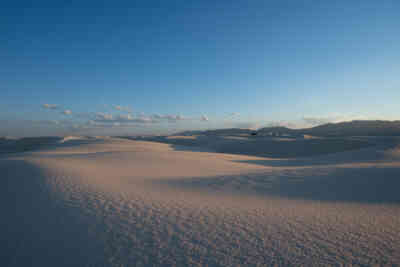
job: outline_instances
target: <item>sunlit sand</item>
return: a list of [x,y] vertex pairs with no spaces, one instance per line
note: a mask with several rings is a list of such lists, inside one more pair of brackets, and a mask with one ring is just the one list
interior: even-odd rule
[[[338,151],[338,141],[329,148],[329,141],[310,137],[304,139],[326,145],[323,149],[311,147],[307,154],[297,156],[289,151],[282,151],[276,156],[268,152],[268,141],[273,152],[277,150],[278,142],[291,142],[287,140],[255,139],[248,143],[241,137],[224,137],[223,141],[214,137],[184,137],[177,136],[155,142],[111,138],[68,137],[35,151],[20,153],[3,153],[0,159],[1,185],[0,201],[3,212],[0,231],[2,237],[1,250],[3,266],[238,266],[255,266],[276,265],[280,266],[390,265],[400,264],[400,160],[396,140],[383,144],[351,147],[346,144]],[[293,147],[300,151],[300,145],[292,143]],[[283,144],[283,149],[290,149],[289,144]],[[244,147],[247,155],[240,155]]]

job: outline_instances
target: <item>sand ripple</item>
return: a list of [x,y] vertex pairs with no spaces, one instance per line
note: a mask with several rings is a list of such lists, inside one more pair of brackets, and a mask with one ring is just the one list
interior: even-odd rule
[[[337,184],[343,186],[346,176],[350,185],[358,185],[364,176],[373,183],[377,176],[384,177],[393,186],[400,172],[396,164],[385,165],[323,166],[268,166],[248,163],[256,158],[209,153],[173,151],[166,145],[149,143],[129,142],[130,149],[125,145],[123,151],[117,150],[119,142],[110,153],[102,143],[92,146],[28,155],[20,158],[0,160],[0,168],[3,174],[1,187],[8,189],[0,198],[7,217],[2,223],[1,233],[9,242],[1,248],[7,266],[208,266],[242,266],[289,265],[322,266],[343,264],[348,265],[400,264],[400,208],[398,199],[392,195],[386,199],[381,195],[370,198],[363,194],[353,196],[346,191],[333,194],[319,183],[337,177]],[[330,183],[332,190],[337,192],[340,187]],[[364,192],[369,188],[360,188]]]

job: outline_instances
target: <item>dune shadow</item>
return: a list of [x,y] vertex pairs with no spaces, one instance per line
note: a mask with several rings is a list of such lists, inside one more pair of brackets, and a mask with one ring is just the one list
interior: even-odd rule
[[59,137],[31,137],[27,138],[24,138],[12,140],[1,140],[0,143],[0,154],[18,153],[38,150],[41,149],[53,146],[55,144],[61,140],[61,138]]
[[344,138],[326,138],[314,139],[292,138],[251,137],[219,136],[194,136],[190,138],[174,138],[162,136],[160,137],[137,138],[133,140],[138,140],[158,142],[168,144],[175,150],[180,151],[191,151],[195,152],[202,151],[210,151],[214,152],[273,158],[288,158],[309,157],[362,149],[377,145],[374,139],[371,143],[371,139],[343,137]]
[[278,197],[294,199],[335,202],[349,202],[379,204],[387,203],[400,204],[400,198],[399,190],[400,186],[400,168],[392,167],[338,168],[322,167],[313,168],[272,171],[263,173],[259,173],[240,175],[229,175],[210,177],[197,177],[174,180],[162,181],[163,185],[181,188],[188,190],[198,190],[209,193],[216,192],[225,192],[231,194],[245,194],[268,197]]
[[352,202],[375,203],[400,203],[400,194],[397,193],[400,186],[400,168],[386,167],[381,168],[375,167],[369,167],[367,168],[335,168],[327,173],[311,173],[310,176],[304,177],[295,175],[294,177],[286,176],[280,177],[280,181],[265,193],[278,196],[282,196],[290,198],[297,198],[324,201],[337,201]]
[[332,154],[337,157],[326,158],[322,157],[313,157],[295,158],[291,158],[275,159],[273,158],[265,160],[233,160],[232,162],[251,164],[259,165],[267,167],[300,167],[323,166],[335,166],[345,164],[363,163],[363,164],[383,162],[383,157],[370,158],[366,159],[360,158],[349,158],[352,157],[344,153],[342,158],[342,153],[339,154]]
[[237,144],[223,144],[217,148],[217,152],[255,156],[273,158],[289,158],[308,157],[336,153],[345,151],[356,150],[370,146],[371,143],[359,140],[337,139],[299,139],[288,141],[283,141],[275,139],[258,139],[258,140],[243,142],[237,142]]
[[213,149],[205,147],[199,146],[195,146],[177,145],[171,145],[174,151],[180,151],[197,152],[210,152],[217,153]]
[[2,189],[0,196],[0,207],[4,215],[0,222],[0,235],[2,239],[0,246],[0,255],[3,266],[89,266],[90,262],[100,261],[102,251],[90,237],[77,210],[73,210],[58,202],[47,187],[46,177],[38,167],[23,160],[0,159],[0,170],[1,174],[0,185]]
[[334,163],[325,161],[317,160],[310,158],[296,159],[292,159],[288,158],[290,159],[280,159],[258,160],[236,160],[232,162],[235,162],[242,163],[259,165],[269,167],[297,167],[316,166],[320,166],[335,165],[339,163]]

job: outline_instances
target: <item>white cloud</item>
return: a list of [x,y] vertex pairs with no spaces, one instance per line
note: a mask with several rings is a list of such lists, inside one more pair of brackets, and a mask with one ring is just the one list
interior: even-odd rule
[[128,114],[120,114],[122,115],[118,115],[113,119],[116,121],[122,122],[125,121],[129,121],[133,120],[133,119],[132,115]]
[[87,112],[82,112],[78,113],[74,112],[73,115],[75,118],[82,119],[91,119],[95,116],[97,115],[95,113]]
[[57,109],[58,107],[58,105],[56,104],[43,104],[42,107],[48,109]]
[[235,123],[234,126],[236,128],[248,129],[252,129],[252,130],[260,128],[260,125],[256,122],[237,122],[239,123]]
[[72,113],[72,111],[70,110],[65,110],[61,113],[65,115],[71,115]]
[[96,113],[96,119],[94,120],[101,121],[111,121],[113,120],[113,116],[110,114],[104,113],[98,112],[100,113]]
[[187,119],[188,118],[183,117],[185,116],[179,115],[165,115],[164,118],[165,119],[169,122],[175,122]]
[[209,119],[206,115],[202,115],[200,119],[202,121],[209,121]]
[[174,115],[176,116],[172,116],[171,119],[176,120],[182,120],[186,119],[184,116],[180,115]]
[[56,120],[39,120],[35,121],[31,121],[32,123],[40,125],[59,125],[60,123],[60,121]]
[[287,121],[281,120],[279,121],[270,121],[262,124],[262,127],[281,127],[294,128],[292,129],[298,128],[302,128],[304,124],[298,123],[295,121]]
[[123,111],[130,113],[132,112],[132,109],[131,108],[127,106],[115,105],[114,107],[116,110]]
[[157,120],[165,120],[169,122],[175,122],[183,120],[187,120],[190,118],[180,115],[162,115],[156,114],[151,117]]
[[132,120],[133,122],[146,123],[151,123],[158,122],[154,120],[150,117],[140,117]]
[[89,122],[92,124],[104,124],[116,126],[122,126],[138,124],[145,124],[160,123],[164,121],[173,123],[179,121],[190,119],[189,118],[181,115],[162,115],[156,114],[149,116],[143,114],[145,113],[140,113],[139,115],[135,116],[131,114],[122,114],[114,115],[106,113],[96,113],[95,117]]
[[312,117],[304,117],[303,120],[306,124],[313,126],[321,125],[323,124],[336,122],[336,119],[332,118],[328,118]]
[[119,126],[138,123],[151,123],[158,122],[151,117],[143,116],[134,117],[133,115],[129,114],[121,114],[114,116],[112,114],[100,113],[96,113],[96,117],[95,119],[90,121],[91,124],[110,124],[114,126]]
[[347,121],[358,120],[363,120],[370,119],[373,117],[369,116],[350,114],[337,114],[335,113],[330,115],[324,116],[305,116],[301,119],[309,126],[315,126],[328,123],[334,123]]
[[237,112],[231,112],[233,113],[228,113],[223,116],[225,117],[224,120],[227,121],[232,121],[239,118],[240,114]]

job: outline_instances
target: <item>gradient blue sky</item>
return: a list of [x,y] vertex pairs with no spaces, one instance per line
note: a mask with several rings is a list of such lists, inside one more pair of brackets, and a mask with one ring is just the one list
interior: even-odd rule
[[56,7],[54,1],[41,1],[42,6],[16,1],[15,6],[0,5],[0,91],[0,134],[17,136],[67,134],[133,134],[166,133],[180,130],[231,127],[258,127],[275,124],[282,124],[294,127],[310,126],[323,122],[356,119],[400,119],[400,1],[371,1],[105,1],[68,1]]

